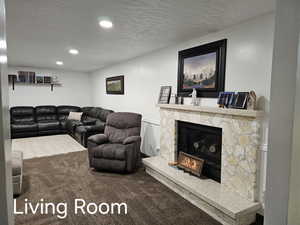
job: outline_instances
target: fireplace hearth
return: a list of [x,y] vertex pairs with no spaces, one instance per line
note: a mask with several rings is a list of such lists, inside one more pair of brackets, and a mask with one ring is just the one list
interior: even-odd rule
[[220,183],[221,181],[221,166],[222,144],[222,129],[220,128],[180,121],[177,121],[177,158],[180,152],[183,152],[204,160],[204,164],[202,172],[202,176],[207,178],[212,179]]

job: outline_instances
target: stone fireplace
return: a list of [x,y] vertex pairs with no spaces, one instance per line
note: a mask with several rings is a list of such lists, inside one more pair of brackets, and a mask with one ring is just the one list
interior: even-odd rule
[[214,180],[220,183],[221,181],[221,162],[222,140],[222,129],[220,128],[208,126],[186,122],[180,121],[176,121],[177,131],[177,143],[176,148],[177,152],[176,156],[178,157],[179,152],[184,152],[202,159],[205,161],[202,171],[202,175],[207,178]]
[[[218,220],[223,224],[242,225],[248,225],[255,221],[255,215],[261,206],[257,201],[258,195],[258,181],[259,165],[258,156],[260,119],[263,113],[259,111],[232,109],[224,109],[213,107],[206,107],[183,105],[175,105],[167,104],[165,105],[159,105],[160,109],[161,123],[160,152],[159,156],[149,158],[143,160],[148,173],[191,202]],[[197,156],[205,160],[203,174],[210,179],[202,179],[188,174],[174,167],[168,166],[168,162],[175,162],[180,151]]]

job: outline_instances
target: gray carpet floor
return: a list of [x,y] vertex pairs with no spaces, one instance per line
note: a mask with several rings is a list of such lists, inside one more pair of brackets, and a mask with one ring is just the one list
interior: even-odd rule
[[[205,213],[148,175],[141,168],[137,173],[127,175],[99,172],[94,171],[88,168],[87,155],[86,151],[33,159],[24,160],[24,184],[23,194],[17,198],[17,211],[24,211],[25,204],[25,198],[34,205],[44,199],[44,202],[52,202],[56,203],[65,202],[68,204],[68,216],[64,219],[59,219],[51,213],[47,215],[35,214],[30,213],[26,215],[16,215],[16,225],[221,225]],[[110,214],[106,215],[97,214],[93,215],[74,214],[74,198],[84,199],[87,203],[92,202],[99,204],[104,202],[108,203],[117,202],[125,202],[128,207],[128,211],[127,215]]]

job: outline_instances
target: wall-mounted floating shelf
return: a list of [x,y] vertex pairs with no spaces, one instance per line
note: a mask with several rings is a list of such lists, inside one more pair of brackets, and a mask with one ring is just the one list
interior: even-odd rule
[[15,85],[35,86],[50,86],[51,90],[52,92],[54,87],[55,86],[62,86],[62,84],[58,82],[56,75],[54,78],[50,76],[37,76],[36,77],[35,72],[25,71],[18,71],[18,75],[16,75],[12,74],[8,75],[9,84],[13,85],[12,86],[12,90],[15,90]]
[[10,83],[12,86],[12,90],[15,90],[15,85],[33,86],[50,86],[51,90],[52,92],[54,87],[55,86],[62,86],[62,84],[60,83],[34,83],[24,82],[14,81],[14,80]]

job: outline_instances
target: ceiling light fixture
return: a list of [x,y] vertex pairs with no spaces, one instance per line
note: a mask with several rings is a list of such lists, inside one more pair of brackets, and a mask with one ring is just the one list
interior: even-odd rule
[[64,63],[61,61],[56,61],[56,64],[60,66],[62,66]]
[[69,53],[73,55],[78,55],[79,53],[80,52],[76,49],[71,49],[70,48]]
[[0,64],[6,64],[7,62],[7,55],[0,55]]
[[105,29],[109,29],[113,27],[113,23],[109,20],[107,19],[103,19],[105,20],[100,20],[99,23],[100,26]]
[[5,40],[0,40],[0,49],[7,49],[7,45]]

